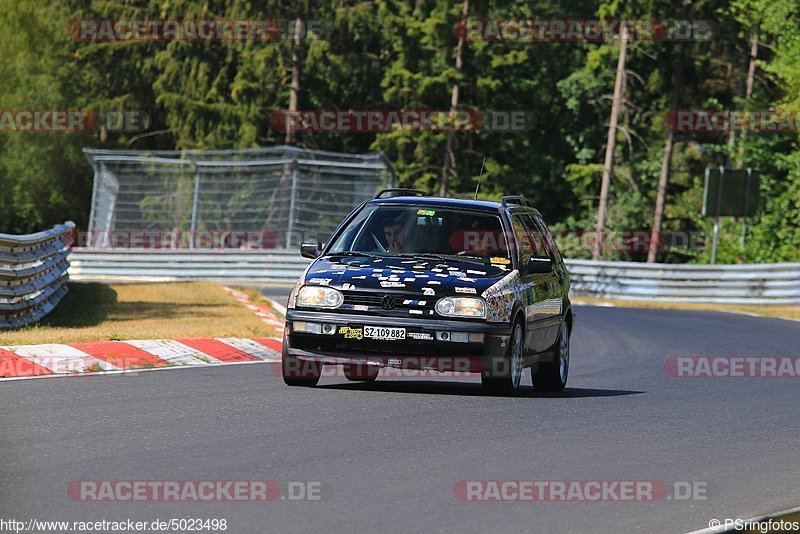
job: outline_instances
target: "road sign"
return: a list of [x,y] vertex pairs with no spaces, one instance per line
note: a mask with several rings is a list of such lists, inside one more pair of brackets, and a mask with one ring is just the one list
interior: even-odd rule
[[721,166],[715,169],[710,167],[706,169],[702,216],[714,216],[713,240],[712,244],[711,265],[716,263],[720,217],[725,216],[743,217],[742,233],[740,245],[744,251],[746,231],[746,219],[757,212],[760,200],[759,175],[750,168],[742,169],[728,169]]
[[760,178],[757,172],[749,168],[743,169],[733,169],[720,167],[715,169],[710,168],[706,169],[704,198],[702,215],[714,217],[723,216],[746,217],[755,215],[758,209],[760,200],[759,188]]

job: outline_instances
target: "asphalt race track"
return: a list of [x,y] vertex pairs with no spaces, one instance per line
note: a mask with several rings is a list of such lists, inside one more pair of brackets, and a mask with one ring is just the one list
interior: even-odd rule
[[[519,398],[482,396],[478,377],[422,380],[401,379],[365,385],[329,377],[316,389],[284,387],[276,363],[148,372],[132,375],[26,380],[0,384],[0,518],[59,520],[145,520],[179,518],[225,518],[230,533],[325,531],[337,532],[518,531],[545,532],[683,532],[706,527],[710,518],[746,517],[796,506],[800,500],[798,378],[675,378],[664,370],[669,356],[800,356],[800,323],[724,313],[580,307],[577,311],[569,386],[563,395],[535,395],[529,386]],[[80,502],[67,495],[70,480],[254,480],[319,482],[320,500],[256,502]],[[455,497],[454,486],[463,480],[660,481],[668,488],[683,481],[705,489],[705,499],[633,502],[464,502]]]

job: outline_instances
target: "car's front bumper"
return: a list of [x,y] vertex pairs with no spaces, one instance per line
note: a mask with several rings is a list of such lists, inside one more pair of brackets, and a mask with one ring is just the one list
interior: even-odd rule
[[[511,331],[510,324],[480,321],[456,320],[433,318],[384,318],[361,314],[309,311],[288,309],[284,345],[284,353],[297,358],[328,364],[362,364],[409,369],[463,372],[480,372],[505,355]],[[363,338],[363,326],[406,328],[406,339],[394,341],[380,341]],[[334,326],[334,334],[315,334],[295,331],[294,322],[309,322]],[[467,334],[467,342],[451,340],[465,338],[453,334]],[[449,333],[443,340],[442,332]]]

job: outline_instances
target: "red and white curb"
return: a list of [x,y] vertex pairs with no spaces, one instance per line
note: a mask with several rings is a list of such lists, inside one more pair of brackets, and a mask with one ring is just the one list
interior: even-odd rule
[[176,368],[186,366],[225,365],[268,362],[281,362],[282,340],[273,338],[185,338],[180,339],[83,342],[79,343],[11,346],[0,347],[0,381],[39,377],[86,375],[159,368]]
[[284,322],[280,320],[266,307],[257,305],[251,302],[247,294],[223,285],[224,290],[233,296],[247,308],[254,312],[258,316],[267,324],[275,328],[277,334],[282,336],[284,332]]

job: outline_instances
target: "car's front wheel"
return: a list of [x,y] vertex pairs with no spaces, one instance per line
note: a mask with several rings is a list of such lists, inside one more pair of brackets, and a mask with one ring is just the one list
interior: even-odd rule
[[285,339],[284,340],[284,348],[282,352],[282,375],[286,385],[293,386],[315,387],[321,378],[322,364],[314,361],[301,359],[287,354]]
[[532,373],[532,378],[534,389],[538,391],[561,391],[565,388],[568,376],[569,370],[570,353],[569,349],[570,337],[570,329],[565,319],[561,325],[555,358],[553,362],[543,362],[539,364],[537,370]]
[[483,389],[490,393],[508,394],[516,392],[519,388],[523,369],[524,334],[521,322],[516,322],[513,328],[505,358],[496,365],[493,364],[491,369],[483,371],[481,376]]

